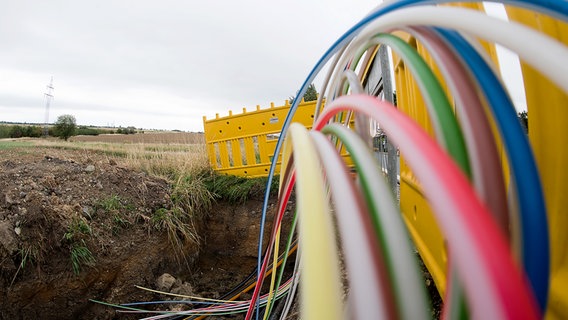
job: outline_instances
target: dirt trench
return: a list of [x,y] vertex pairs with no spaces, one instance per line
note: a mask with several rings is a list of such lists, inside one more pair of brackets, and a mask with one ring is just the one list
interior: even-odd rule
[[[47,149],[33,152],[15,149],[1,151],[0,167],[0,319],[127,319],[140,317],[117,312],[114,308],[93,302],[95,300],[113,303],[160,300],[165,297],[137,288],[137,286],[216,298],[220,296],[252,271],[256,264],[258,237],[262,199],[253,199],[242,205],[216,203],[210,213],[195,223],[199,241],[185,241],[183,250],[187,253],[186,260],[180,260],[169,239],[166,231],[158,229],[151,222],[152,212],[172,206],[167,182],[124,167],[108,157],[90,152]],[[176,280],[167,288],[160,288],[164,273],[172,275]],[[86,248],[91,254],[81,255],[76,253],[82,248]],[[74,265],[73,256],[80,261]],[[266,228],[272,227],[269,219]]]

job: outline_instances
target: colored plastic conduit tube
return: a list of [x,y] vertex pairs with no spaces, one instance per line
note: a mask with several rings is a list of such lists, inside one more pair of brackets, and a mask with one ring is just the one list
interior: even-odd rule
[[409,28],[405,30],[418,39],[427,49],[437,64],[455,101],[456,114],[463,130],[472,169],[473,184],[477,192],[488,206],[504,234],[508,236],[509,232],[508,211],[506,198],[505,185],[502,176],[500,161],[490,124],[484,111],[484,107],[476,92],[476,86],[469,76],[468,72],[446,44],[430,28],[419,27],[415,28]]
[[[452,2],[452,0],[442,0],[438,1],[426,0],[399,0],[401,1],[385,3],[369,14],[339,37],[323,55],[310,72],[298,91],[298,96],[302,96],[329,59],[346,45],[350,41],[367,25],[375,19],[395,10],[402,8],[421,5],[428,5]],[[491,1],[494,2],[500,2],[529,9],[538,11],[564,20],[568,20],[568,3],[564,1],[540,0],[508,0],[506,1]],[[282,127],[282,132],[275,146],[275,154],[279,154],[285,136],[291,121],[298,107],[299,101],[296,99],[290,108]],[[266,192],[264,200],[260,225],[258,259],[258,271],[260,274],[260,269],[262,253],[262,240],[264,232],[264,227],[268,205],[269,192]],[[274,157],[270,167],[266,190],[268,191],[273,179],[276,166],[276,157]]]
[[442,87],[433,72],[416,50],[397,37],[389,34],[380,34],[373,37],[366,43],[365,48],[378,44],[383,44],[387,45],[394,51],[400,55],[413,74],[420,88],[426,103],[430,116],[433,121],[437,139],[438,139],[443,147],[454,159],[468,177],[471,175],[468,156],[462,132],[456,119],[451,106],[446,96]]
[[493,318],[539,318],[539,312],[524,278],[511,257],[507,243],[486,208],[475,195],[467,179],[453,162],[428,135],[411,120],[391,105],[368,96],[358,95],[342,96],[326,106],[318,121],[318,128],[336,113],[351,109],[365,114],[381,123],[383,128],[405,156],[408,164],[421,182],[425,194],[448,242],[450,252],[460,270],[460,275],[466,275],[461,278],[474,318],[486,319]]
[[[519,56],[532,63],[538,69],[552,77],[558,79],[559,73],[550,69],[542,55],[535,57],[535,51],[527,49],[525,41],[529,40],[537,46],[546,47],[547,59],[555,59],[563,54],[568,57],[568,49],[557,42],[533,30],[517,24],[507,23],[484,15],[476,11],[456,8],[410,8],[387,14],[370,24],[359,36],[363,40],[353,41],[350,46],[355,46],[358,42],[363,42],[365,38],[371,36],[378,31],[407,26],[412,23],[431,24],[438,24],[458,28],[469,32],[481,37],[496,41],[518,52]],[[525,163],[524,170],[519,170],[515,182],[520,185],[536,189],[536,192],[518,192],[521,208],[521,219],[525,226],[521,228],[524,232],[523,249],[523,261],[542,310],[546,307],[549,272],[548,267],[548,240],[546,220],[546,213],[539,180],[534,163],[530,149],[523,134],[512,108],[509,112],[511,126],[516,126],[514,135],[518,138],[511,139],[511,143],[516,139],[521,139],[521,143],[514,143],[513,149],[508,148],[511,159],[518,163]],[[478,82],[481,88],[490,88],[495,92],[495,86],[501,86],[498,81],[488,86],[486,82]],[[519,40],[510,40],[520,31],[528,37]],[[508,127],[501,127],[502,133],[506,140],[510,131]],[[512,150],[524,148],[524,152],[519,155],[511,154]],[[536,228],[531,224],[524,224],[525,218],[536,222]],[[532,170],[534,174],[524,175],[519,175],[526,170]],[[496,113],[497,121],[501,126],[500,114]],[[511,104],[508,98],[499,100]],[[477,66],[473,69],[478,73],[481,72]],[[482,58],[478,63],[484,63]],[[527,183],[531,178],[533,183]],[[528,218],[528,213],[534,217]],[[495,96],[491,99],[500,99]]]
[[[297,222],[297,214],[295,213],[293,217],[292,224],[290,229],[288,238],[283,256],[280,270],[278,274],[278,278],[276,282],[276,287],[279,287],[282,279],[289,254],[291,251],[291,247],[292,241],[294,237],[294,233],[296,228]],[[274,304],[272,303],[269,305],[267,305],[266,315],[270,316]]]
[[[398,211],[397,205],[394,201],[392,192],[387,184],[378,164],[365,143],[354,132],[343,126],[336,124],[330,124],[322,128],[322,133],[330,134],[338,138],[344,145],[349,153],[357,171],[358,184],[368,209],[368,216],[359,219],[372,228],[373,238],[368,241],[375,241],[378,246],[387,269],[398,309],[399,319],[419,319],[427,315],[426,297],[422,278],[418,271],[416,259],[413,255],[412,245],[404,223]],[[355,219],[352,213],[346,215],[345,220]]]
[[470,68],[478,83],[484,87],[483,91],[503,138],[511,168],[520,206],[521,217],[523,263],[542,310],[546,307],[549,283],[549,246],[547,218],[543,192],[535,161],[527,138],[518,121],[514,106],[498,80],[481,58],[462,37],[453,32],[441,29],[436,30],[457,49]]
[[[287,176],[284,185],[280,184],[283,188],[281,190],[278,203],[278,211],[277,218],[274,224],[272,236],[275,240],[270,242],[273,248],[273,257],[271,281],[269,288],[269,292],[265,314],[263,319],[267,319],[268,312],[272,307],[272,301],[274,297],[274,288],[276,280],[278,261],[278,254],[280,238],[281,223],[291,194],[295,179],[294,170],[286,170]],[[262,287],[262,282],[257,284],[257,288]],[[265,259],[270,257],[266,256]]]
[[[453,0],[441,0],[437,1],[427,0],[399,0],[401,1],[385,3],[369,14],[339,37],[323,55],[312,69],[298,91],[298,96],[302,96],[318,74],[330,58],[339,51],[350,41],[367,25],[375,19],[395,10],[407,7],[425,5],[439,4],[451,2]],[[568,3],[562,1],[522,0],[508,0],[504,1],[489,1],[492,2],[504,3],[541,12],[564,20],[568,20]],[[295,100],[290,109],[283,124],[282,133],[277,142],[275,148],[275,154],[279,153],[287,130],[290,124],[291,120],[297,109],[299,101]],[[258,259],[259,260],[258,267],[260,270],[260,262],[262,254],[261,250],[262,246],[262,238],[266,213],[268,205],[269,194],[267,191],[265,195],[260,226],[259,246]],[[267,183],[267,189],[268,191],[273,178],[276,166],[276,158],[274,158],[270,168]]]
[[[450,124],[443,128],[446,130],[437,130],[438,134],[442,143],[449,140],[444,137],[461,137],[461,132],[455,120],[453,113],[444,93],[435,76],[417,52],[407,44],[401,41],[392,45],[400,51],[404,52],[403,58],[414,74],[417,75],[417,82],[421,84],[421,88],[430,106],[429,110],[434,119],[450,119]],[[448,291],[452,293],[451,299],[447,300],[445,310],[455,311],[468,309],[462,304],[463,300],[459,293],[461,289],[459,284],[456,280],[448,282],[455,287]],[[362,92],[358,79],[352,70],[346,70],[342,74],[342,78],[336,77],[335,80],[346,78],[350,87],[355,89],[354,92]],[[392,252],[404,251],[394,249],[400,241],[383,240],[379,239],[380,243],[388,261],[391,261]],[[387,226],[381,227],[384,224],[375,217],[377,234],[386,237],[389,233],[383,230],[399,230],[394,234],[406,234],[404,226],[398,229]],[[351,69],[355,68],[353,61],[357,61],[364,51],[380,42],[375,36],[370,41],[366,42],[356,55],[357,59],[351,60],[350,65]],[[390,279],[399,279],[406,276],[404,272],[397,273],[394,269],[393,265],[404,265],[409,264],[404,262],[394,263],[389,263],[389,271]],[[401,290],[397,288],[396,292],[404,297],[399,297],[395,302],[399,303],[399,310],[404,310],[409,307],[401,307],[400,303],[412,290]],[[367,177],[372,176],[362,170],[359,163],[356,167],[363,182],[367,181]],[[463,140],[454,140],[456,143],[444,146],[451,148],[457,145],[464,151],[465,148]],[[453,159],[461,162],[462,168],[468,165],[465,154],[461,159]],[[376,192],[373,194],[382,195],[387,195],[391,193],[387,188],[383,188],[381,192]],[[347,148],[352,159],[357,159],[357,154],[354,150]],[[342,82],[336,81],[335,87],[344,86]],[[355,117],[360,117],[362,113],[357,113]],[[378,209],[373,216],[378,217]],[[379,203],[387,203],[388,201],[381,200]],[[440,114],[446,115],[446,118],[441,118]],[[393,216],[399,216],[396,210]],[[329,125],[330,128],[335,128],[336,126]],[[429,98],[434,95],[437,99]],[[345,137],[351,135],[344,133]],[[349,55],[349,50],[344,54]],[[455,152],[449,154],[461,154]],[[362,186],[368,186],[364,182]],[[432,103],[433,100],[439,104]],[[432,106],[437,104],[438,108]],[[346,113],[350,114],[351,110]],[[382,181],[382,176],[381,179],[376,181]],[[455,271],[450,274],[454,275]],[[339,142],[343,142],[342,138]],[[373,196],[370,201],[373,201]]]
[[[441,126],[439,121],[434,121],[437,134],[442,143],[449,141],[454,137],[461,137],[461,132],[459,127],[456,122],[454,115],[443,91],[437,79],[428,66],[415,50],[407,44],[394,36],[391,36],[398,41],[381,41],[375,36],[363,44],[361,48],[351,46],[346,52],[342,62],[350,58],[350,69],[356,68],[356,63],[363,54],[369,48],[381,43],[388,44],[398,52],[414,74],[423,94],[426,98],[429,113],[435,119],[444,119],[452,125]],[[451,299],[446,299],[446,305],[445,312],[449,310],[451,315],[457,310],[466,310],[461,294],[462,290],[459,282],[454,280],[447,283],[453,286],[448,292],[453,294],[447,296]],[[468,156],[466,152],[463,139],[454,139],[454,144],[446,143],[445,147],[450,149],[450,153],[455,155],[457,154],[465,156],[461,160]],[[346,77],[354,92],[361,92],[359,81],[352,76]],[[468,162],[460,163],[462,167],[469,169]],[[455,278],[455,270],[450,266],[450,274]],[[343,75],[348,75],[354,71],[348,70],[343,72]],[[459,146],[462,153],[456,152],[455,146]],[[356,51],[355,59],[350,57],[353,51]],[[387,245],[383,250],[388,253],[390,251]],[[362,113],[356,113],[357,118],[361,117]],[[381,234],[379,227],[377,234]],[[391,279],[396,277],[391,274]],[[386,243],[381,240],[381,244]],[[443,139],[449,137],[451,139]],[[390,230],[387,226],[386,230]]]
[[[288,138],[293,146],[292,149],[296,171],[296,203],[299,216],[299,241],[301,248],[302,270],[301,303],[302,317],[308,319],[340,319],[342,311],[342,305],[339,286],[339,263],[331,218],[329,211],[323,179],[317,154],[305,128],[299,124],[292,124],[289,129]],[[322,265],[327,267],[321,269]]]
[[[568,55],[568,49],[561,43],[533,29],[514,22],[508,22],[488,16],[478,11],[451,7],[412,7],[389,13],[370,23],[358,36],[363,39],[367,38],[374,34],[408,26],[431,25],[451,29],[477,36],[486,40],[497,43],[517,53],[523,59],[556,83],[568,94],[568,83],[564,80],[568,70],[568,64],[557,65],[549,63],[549,61],[559,61]],[[355,45],[360,41],[353,41],[351,45]],[[517,37],[520,33],[523,37]],[[526,46],[529,42],[532,46]]]
[[371,318],[377,319],[382,318],[397,318],[398,316],[389,282],[389,277],[386,273],[385,267],[374,237],[374,231],[370,228],[371,222],[366,207],[343,161],[332,143],[322,133],[311,131],[310,135],[320,159],[329,188],[342,244],[349,285],[349,296],[348,301],[352,305],[346,309],[350,312],[349,317],[354,319]]

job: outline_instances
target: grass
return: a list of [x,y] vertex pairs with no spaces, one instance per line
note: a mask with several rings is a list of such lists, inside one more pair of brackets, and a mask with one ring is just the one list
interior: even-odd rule
[[125,211],[127,212],[132,211],[135,209],[133,205],[126,200],[115,194],[113,194],[108,197],[100,200],[95,204],[96,207],[101,209],[108,213],[120,214],[121,212]]
[[16,148],[27,147],[32,147],[34,144],[32,142],[24,141],[18,141],[6,140],[2,140],[4,141],[0,141],[0,151],[3,150]]
[[128,146],[126,158],[126,163],[129,167],[138,168],[151,175],[158,176],[175,183],[179,181],[180,177],[191,176],[196,176],[198,173],[209,169],[209,165],[206,150],[204,144],[194,145],[184,145],[182,149],[179,145],[174,150],[172,145],[145,145],[140,144]]
[[70,257],[74,274],[77,275],[79,274],[83,265],[91,266],[95,264],[96,260],[91,252],[87,247],[83,239],[79,243],[75,243],[71,246]]
[[67,230],[64,234],[63,237],[65,240],[72,241],[76,240],[79,237],[83,235],[91,235],[92,233],[91,227],[88,224],[84,219],[80,218],[74,218],[71,222],[67,228]]
[[132,215],[135,211],[135,207],[130,203],[128,201],[121,198],[118,195],[114,194],[106,198],[104,198],[95,203],[95,211],[99,211],[97,210],[100,209],[105,212],[105,214],[112,216],[113,225],[111,226],[113,235],[117,235],[121,229],[125,228],[132,224],[133,219]]
[[[259,178],[249,178],[227,175],[223,175],[212,173],[204,179],[206,187],[215,197],[215,198],[237,204],[245,202],[251,198],[255,197],[258,198],[263,196],[266,190],[267,178],[263,177]],[[269,191],[274,194],[278,191],[278,177],[274,177]]]
[[214,195],[207,187],[204,173],[197,173],[195,174],[182,175],[178,176],[172,189],[171,199],[175,205],[182,208],[188,212],[200,216],[206,213],[211,208]]
[[70,243],[69,247],[70,249],[70,258],[73,271],[75,275],[79,274],[83,265],[93,266],[96,260],[88,248],[83,237],[92,235],[92,230],[87,221],[83,218],[74,218],[68,226],[66,231],[63,236],[64,240]]
[[162,208],[155,211],[151,218],[151,222],[155,229],[159,231],[166,232],[169,241],[174,251],[176,259],[180,265],[185,264],[189,267],[188,257],[188,253],[186,250],[186,245],[195,244],[199,245],[200,238],[195,231],[195,229],[192,217],[185,212],[181,207],[177,206],[171,209]]
[[110,157],[123,158],[127,156],[127,151],[119,144],[108,143],[90,142],[76,142],[64,141],[60,139],[37,139],[33,141],[36,147],[47,148],[66,150],[88,151],[101,153],[106,155]]
[[119,196],[117,195],[112,195],[109,197],[101,200],[98,204],[98,206],[99,206],[106,211],[110,211],[119,210],[123,208],[123,205]]
[[20,271],[22,270],[29,264],[39,260],[40,253],[40,249],[36,246],[34,245],[30,245],[22,249],[21,247],[18,251],[21,260],[17,270],[12,279],[11,284],[10,282],[10,287],[12,286]]

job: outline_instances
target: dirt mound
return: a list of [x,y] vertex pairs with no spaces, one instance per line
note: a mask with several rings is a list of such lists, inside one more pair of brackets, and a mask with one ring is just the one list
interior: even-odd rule
[[[216,203],[212,209],[212,213],[195,221],[196,241],[185,241],[183,250],[187,255],[185,260],[180,260],[169,239],[167,231],[156,227],[156,213],[172,207],[171,186],[165,181],[128,168],[118,160],[96,152],[45,148],[15,148],[0,151],[0,307],[0,319],[122,319],[134,317],[118,313],[113,308],[92,302],[91,299],[113,303],[165,300],[170,298],[136,288],[137,285],[153,289],[163,289],[172,293],[191,294],[207,297],[219,297],[246,277],[256,266],[258,238],[262,199],[252,199],[243,204]],[[272,204],[266,227],[270,231],[275,206]],[[155,307],[162,310],[179,306],[160,305]]]
[[[152,299],[153,295],[135,288],[135,284],[154,288],[156,277],[165,270],[179,271],[180,267],[171,251],[167,235],[154,227],[149,221],[156,210],[170,207],[169,186],[165,181],[119,166],[114,160],[95,153],[47,149],[13,149],[3,151],[0,163],[0,286],[2,290],[0,300],[1,319],[73,319],[92,318],[105,319],[114,317],[114,310],[88,301],[94,299],[115,302],[123,302]],[[197,245],[188,244],[189,258],[197,256]]]

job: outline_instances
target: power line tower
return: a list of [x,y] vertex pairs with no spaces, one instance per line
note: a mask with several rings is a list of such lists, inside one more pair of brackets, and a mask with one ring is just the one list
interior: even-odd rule
[[50,82],[47,86],[46,88],[46,92],[44,94],[46,100],[45,115],[44,129],[43,133],[44,137],[47,137],[49,133],[48,124],[49,126],[49,109],[51,101],[53,98],[53,89],[54,91],[53,82],[53,77],[52,75]]

